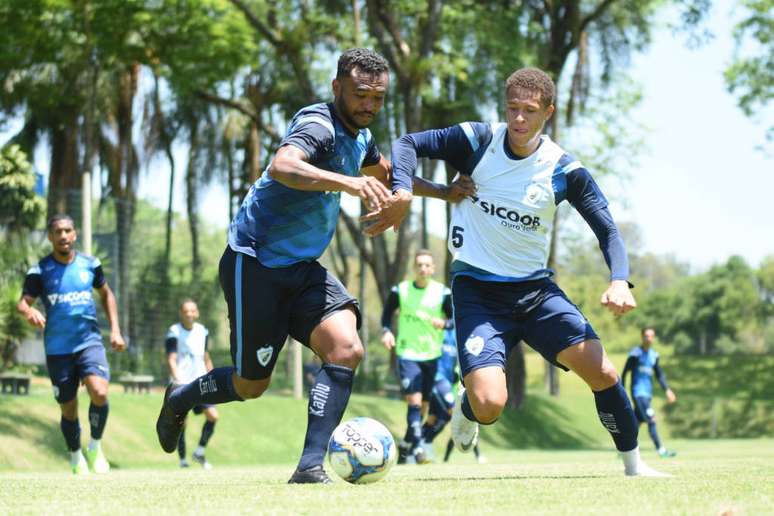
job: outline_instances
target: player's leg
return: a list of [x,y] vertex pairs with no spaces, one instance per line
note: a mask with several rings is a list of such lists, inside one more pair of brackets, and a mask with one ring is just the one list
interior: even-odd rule
[[416,439],[413,452],[417,463],[422,464],[430,462],[430,459],[426,450],[427,446],[423,439],[421,421],[422,415],[428,413],[431,395],[435,382],[435,378],[437,371],[438,359],[423,361],[418,363],[421,371],[421,396],[422,401],[420,405],[420,420],[417,426],[418,436],[415,434]]
[[448,462],[449,459],[452,452],[454,448],[454,442],[453,438],[450,437],[447,443],[445,452],[444,457],[444,462]]
[[556,355],[556,361],[579,375],[591,389],[594,395],[598,415],[601,422],[610,434],[624,461],[625,473],[631,475],[658,476],[662,475],[644,464],[640,458],[638,443],[638,423],[629,399],[620,381],[614,365],[608,358],[599,340],[593,339],[580,342],[565,349]]
[[102,451],[101,442],[107,422],[109,412],[108,393],[108,388],[110,376],[108,363],[104,346],[89,346],[76,354],[79,373],[90,397],[89,416],[91,439],[85,453],[91,471],[98,473],[107,473],[110,468],[109,464]]
[[215,426],[219,418],[218,412],[215,406],[204,406],[199,407],[205,418],[198,446],[192,455],[192,459],[201,465],[203,468],[208,470],[212,468],[211,464],[207,460],[205,456],[205,449],[214,432]]
[[303,284],[298,286],[298,294],[293,303],[290,319],[290,333],[295,339],[311,348],[321,359],[323,364],[316,377],[309,394],[307,427],[303,451],[296,470],[290,478],[289,483],[330,483],[322,465],[329,439],[344,414],[352,389],[355,370],[363,357],[364,349],[358,334],[361,318],[357,301],[348,293],[343,285],[316,261],[305,265]]
[[651,407],[651,398],[642,396],[634,397],[634,404],[635,412],[639,420],[646,423],[648,427],[649,434],[659,455],[663,458],[668,458],[676,456],[676,452],[668,449],[663,445],[657,430],[655,410]]
[[451,418],[451,415],[454,404],[454,397],[449,382],[445,379],[440,379],[435,385],[431,393],[430,402],[429,415],[423,427],[423,440],[429,445],[431,445],[436,436],[442,431]]
[[422,419],[421,410],[423,398],[422,393],[422,370],[418,361],[397,358],[398,374],[402,393],[407,404],[406,418],[407,428],[404,438],[399,444],[399,461],[404,464],[420,443],[422,438]]
[[48,355],[46,359],[55,399],[59,405],[61,414],[60,419],[60,428],[70,455],[70,465],[73,473],[79,475],[88,473],[88,466],[81,450],[81,429],[78,417],[78,406],[77,393],[79,382],[74,355]]
[[185,423],[179,435],[178,441],[177,448],[179,459],[179,464],[181,468],[188,468],[190,465],[187,460],[186,456],[187,454],[187,450],[185,438],[186,434],[185,429]]
[[234,367],[224,367],[216,368],[187,385],[170,385],[165,393],[165,400],[157,422],[157,434],[162,448],[169,453],[174,452],[186,413],[196,405],[211,405],[256,398],[262,395],[270,384],[271,373],[287,335],[285,322],[288,317],[282,313],[288,306],[277,286],[277,281],[285,271],[276,272],[263,266],[254,258],[227,248],[220,261],[219,277],[228,308],[230,331],[231,354]]

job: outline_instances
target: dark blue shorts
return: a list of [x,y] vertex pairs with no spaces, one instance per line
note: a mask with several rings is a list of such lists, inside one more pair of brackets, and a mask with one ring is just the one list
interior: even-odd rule
[[61,404],[69,402],[75,398],[81,381],[87,376],[94,375],[110,380],[110,372],[105,350],[103,344],[97,344],[83,349],[73,354],[59,355],[47,355],[46,360],[48,371],[52,384],[56,401]]
[[651,398],[640,396],[636,397],[633,397],[634,401],[634,411],[639,422],[648,423],[655,420],[655,412],[651,405]]
[[455,400],[451,385],[447,379],[443,378],[436,381],[431,395],[429,409],[429,414],[435,416],[440,419],[446,419],[450,418],[450,413],[453,408]]
[[227,305],[230,327],[231,356],[238,375],[245,379],[258,380],[270,377],[288,334],[308,347],[311,333],[317,325],[331,315],[350,306],[354,308],[359,329],[361,318],[356,299],[349,294],[343,285],[316,261],[299,263],[283,268],[266,268],[255,258],[227,247],[220,261],[219,276]]
[[401,390],[404,395],[420,392],[422,393],[423,400],[429,400],[432,391],[437,370],[438,359],[423,361],[417,361],[398,358],[397,360],[399,381],[400,379]]
[[565,370],[565,366],[557,362],[556,357],[562,350],[586,340],[599,340],[592,327],[580,311],[554,282],[547,278],[528,282],[508,283],[482,281],[466,276],[458,276],[453,280],[452,291],[459,358],[463,377],[475,369],[491,366],[505,368],[506,354],[521,339],[550,362]]

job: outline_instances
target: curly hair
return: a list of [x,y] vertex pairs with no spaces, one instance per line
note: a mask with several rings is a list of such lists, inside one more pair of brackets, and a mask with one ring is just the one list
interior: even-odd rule
[[380,74],[388,71],[389,67],[386,59],[379,54],[371,50],[364,48],[352,48],[341,54],[338,61],[337,73],[336,78],[341,78],[349,75],[353,68],[357,68],[362,71],[369,74]]
[[556,92],[555,84],[549,75],[540,69],[528,67],[520,69],[512,73],[507,79],[505,84],[507,92],[514,88],[521,88],[528,91],[540,93],[540,100],[544,107],[548,107],[554,103]]

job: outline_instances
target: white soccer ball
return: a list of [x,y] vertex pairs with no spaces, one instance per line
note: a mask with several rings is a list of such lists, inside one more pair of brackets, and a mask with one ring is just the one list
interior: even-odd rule
[[328,445],[328,456],[331,467],[341,478],[348,482],[358,484],[372,483],[382,479],[396,462],[397,454],[395,442],[388,429],[376,420],[365,417],[358,417],[341,423],[334,431]]

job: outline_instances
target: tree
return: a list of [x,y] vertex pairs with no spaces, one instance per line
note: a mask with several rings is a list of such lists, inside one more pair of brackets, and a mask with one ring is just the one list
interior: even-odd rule
[[43,200],[35,194],[34,189],[36,181],[36,176],[25,154],[17,144],[4,147],[0,152],[0,224],[8,233],[18,233],[36,228],[46,209]]

